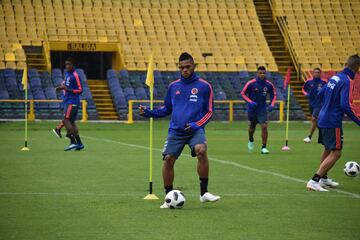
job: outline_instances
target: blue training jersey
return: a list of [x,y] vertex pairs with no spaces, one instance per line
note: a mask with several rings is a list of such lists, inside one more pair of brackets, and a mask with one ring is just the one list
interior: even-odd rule
[[318,96],[318,94],[324,85],[326,85],[326,81],[325,81],[320,78],[312,78],[314,79],[307,80],[303,86],[303,87],[302,91],[304,95],[308,96],[309,104],[312,108],[320,108],[322,105],[321,99]]
[[182,77],[179,79],[169,84],[164,102],[164,106],[155,110],[149,111],[149,115],[144,115],[147,117],[161,118],[171,114],[171,118],[169,126],[169,134],[180,135],[188,135],[190,132],[185,130],[187,124],[192,124],[197,129],[204,128],[211,118],[213,113],[213,93],[211,85],[206,81],[200,78],[199,79],[195,73],[187,79]]
[[343,71],[337,74],[330,78],[328,82],[321,90],[319,94],[323,101],[323,105],[319,114],[318,120],[318,124],[320,128],[338,128],[342,127],[342,121],[344,113],[352,120],[360,126],[360,120],[355,113],[352,107],[352,94],[354,86],[353,78],[355,74],[349,69],[345,68]]
[[[255,102],[257,104],[256,109],[257,112],[266,111],[266,105],[267,95],[270,95],[270,106],[274,106],[276,99],[276,91],[274,85],[268,80],[262,80],[258,78],[256,78],[247,82],[242,91],[241,90],[241,94],[243,98],[247,103]],[[249,110],[250,106],[248,103],[248,110]]]
[[65,85],[67,89],[66,90],[64,94],[63,103],[66,104],[72,104],[79,105],[80,103],[80,96],[83,90],[80,78],[76,71],[74,70],[75,71],[71,72],[66,71],[65,76]]

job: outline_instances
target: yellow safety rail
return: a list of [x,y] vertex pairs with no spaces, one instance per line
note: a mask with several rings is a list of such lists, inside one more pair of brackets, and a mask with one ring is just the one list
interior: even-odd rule
[[[59,103],[63,101],[59,100],[36,100],[32,99],[27,101],[30,103],[30,111],[28,114],[28,120],[30,121],[34,121],[35,119],[34,103],[36,102],[49,103],[54,103],[52,102]],[[87,122],[88,118],[87,109],[87,101],[85,100],[81,100],[82,104],[82,118],[81,122]],[[19,102],[19,103],[23,103],[26,101],[22,99],[1,99],[0,102],[14,103]]]
[[[228,122],[233,122],[234,104],[243,104],[246,102],[243,100],[215,100],[214,103],[217,104],[217,103],[222,104],[228,104],[229,110]],[[134,103],[148,103],[151,101],[149,100],[129,100],[128,105],[128,118],[127,123],[131,124],[134,123],[133,116],[133,111]],[[284,101],[282,101],[278,100],[277,103],[279,103],[279,122],[283,122],[284,118]],[[163,103],[163,100],[154,100],[154,103]]]

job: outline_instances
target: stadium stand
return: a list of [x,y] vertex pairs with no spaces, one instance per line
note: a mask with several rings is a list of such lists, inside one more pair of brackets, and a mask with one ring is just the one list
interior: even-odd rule
[[310,70],[316,67],[320,67],[324,70],[341,70],[347,57],[360,51],[359,43],[360,39],[360,1],[334,0],[306,0],[302,1],[290,0],[273,0],[276,16],[286,17],[286,22],[289,35],[297,62],[302,65],[303,70]]
[[[271,71],[277,71],[277,66],[266,42],[252,1],[248,0],[240,1],[228,0],[224,2],[219,0],[201,1],[182,1],[176,0],[152,1],[148,0],[120,1],[103,0],[99,1],[73,1],[69,0],[43,1],[2,1],[0,12],[5,18],[0,18],[0,25],[4,31],[1,41],[4,50],[3,54],[6,58],[1,59],[2,65],[13,68],[22,65],[24,61],[24,51],[14,49],[12,46],[24,45],[41,46],[44,40],[54,41],[107,42],[122,42],[125,56],[125,63],[128,70],[145,70],[147,60],[151,51],[155,51],[155,61],[159,70],[175,71],[178,53],[185,50],[192,53],[199,64],[199,71],[236,71],[240,69],[245,70],[255,71],[257,65],[267,65]],[[207,57],[203,57],[203,53],[212,53]],[[113,29],[120,29],[118,33]]]
[[[58,86],[64,79],[61,69],[54,69],[51,77],[48,72],[39,72],[35,69],[28,69],[29,86],[28,97],[31,100],[62,100],[62,92],[56,93],[55,90],[55,86]],[[11,69],[7,69],[3,70],[0,70],[0,99],[24,99],[24,92],[22,82],[22,71]],[[36,118],[41,119],[58,119],[62,117],[62,104],[57,102],[51,102],[47,103],[43,102],[35,103],[35,110]],[[88,85],[86,76],[82,69],[76,69],[82,81],[83,87],[83,92],[80,98],[87,101],[88,105],[87,111],[88,111],[88,119],[98,119],[98,115],[95,106],[93,98]],[[13,103],[2,103],[0,105],[0,111],[2,118],[12,119],[13,118],[22,118],[24,115],[24,111],[23,104],[13,102]]]
[[[117,111],[119,119],[126,120],[128,111],[127,110],[128,107],[127,102],[130,100],[140,100],[149,99],[149,95],[148,88],[145,84],[146,72],[142,71],[129,71],[123,70],[119,72],[112,70],[107,70],[107,78],[114,105]],[[240,71],[242,72],[225,72],[221,73],[217,72],[201,72],[197,73],[203,78],[206,79],[212,84],[214,92],[215,100],[242,100],[240,93],[246,82],[255,77],[256,72]],[[170,82],[179,78],[179,74],[177,71],[171,72],[167,71],[163,72],[157,70],[154,74],[155,81],[154,92],[154,98],[162,100],[165,96],[167,87]],[[274,83],[277,93],[277,100],[285,100],[287,96],[287,92],[283,88],[283,78],[278,72],[267,72],[267,78]],[[228,113],[227,105],[216,104],[214,116],[216,120],[226,120]],[[293,110],[291,116],[292,119],[304,119],[303,112],[293,96],[291,106]],[[234,119],[245,119],[245,105],[243,104],[235,106]],[[269,116],[273,120],[278,120],[278,108]]]

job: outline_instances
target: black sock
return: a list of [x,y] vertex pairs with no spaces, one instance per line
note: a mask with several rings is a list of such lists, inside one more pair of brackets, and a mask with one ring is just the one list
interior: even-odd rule
[[266,148],[266,144],[262,144],[262,148]]
[[76,141],[74,135],[70,134],[67,134],[66,137],[68,137],[70,139],[70,143],[72,144],[76,144]]
[[327,179],[328,178],[327,174],[322,177],[323,179]]
[[312,136],[311,135],[308,136],[311,140]]
[[200,180],[200,186],[201,196],[203,196],[207,191],[208,193],[207,185],[208,187],[208,178],[199,178]]
[[164,187],[165,191],[165,195],[166,194],[171,191],[173,190],[173,185],[169,185],[171,186],[166,186]]
[[314,181],[319,182],[321,178],[321,176],[317,174],[314,174],[314,175],[312,179]]
[[254,142],[254,138],[253,137],[249,137],[249,141],[252,142]]
[[77,144],[82,145],[82,143],[79,135],[75,136],[75,137]]

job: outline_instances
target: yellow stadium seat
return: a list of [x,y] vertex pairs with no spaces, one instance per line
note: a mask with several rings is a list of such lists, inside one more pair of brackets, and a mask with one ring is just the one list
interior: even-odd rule
[[9,52],[5,53],[5,61],[8,62],[15,62],[16,61],[15,54],[12,52]]

